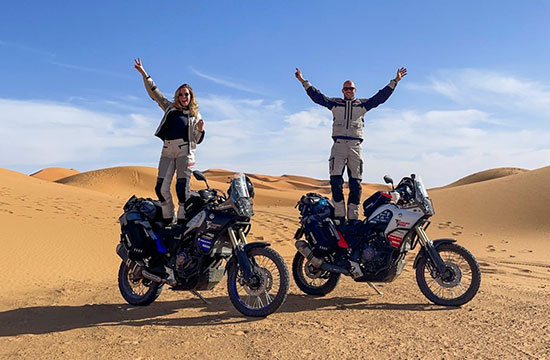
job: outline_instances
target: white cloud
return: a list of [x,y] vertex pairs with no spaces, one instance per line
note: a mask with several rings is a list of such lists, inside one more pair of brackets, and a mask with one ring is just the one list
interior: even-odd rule
[[106,113],[94,112],[69,105],[34,101],[25,101],[0,99],[0,135],[2,139],[0,143],[0,166],[12,168],[41,168],[55,164],[96,162],[102,158],[107,164],[119,149],[140,148],[148,146],[152,141],[151,135],[154,131],[154,121],[138,114],[130,114],[125,116]]
[[478,110],[472,110],[416,112],[409,111],[403,112],[385,110],[370,118],[366,128],[366,140],[364,144],[366,179],[370,181],[377,181],[384,173],[397,174],[396,178],[412,173],[423,174],[424,179],[429,186],[440,186],[475,172],[497,167],[518,167],[533,168],[545,166],[549,160],[547,156],[550,151],[550,130],[546,128],[519,129],[499,126],[499,120],[492,121],[491,115]]
[[441,70],[431,77],[427,84],[403,84],[406,88],[438,93],[461,105],[470,107],[477,106],[487,109],[505,109],[516,112],[520,111],[530,115],[534,114],[539,117],[546,119],[550,118],[550,87],[538,81],[523,79],[512,75],[475,69],[462,69],[458,70]]

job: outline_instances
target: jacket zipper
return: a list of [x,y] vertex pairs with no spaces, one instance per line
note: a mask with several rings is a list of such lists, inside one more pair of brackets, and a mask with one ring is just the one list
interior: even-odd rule
[[348,110],[349,108],[350,102],[348,101],[346,101],[346,110],[344,115],[346,118],[346,131],[349,127],[349,120],[350,116],[349,115],[350,111]]

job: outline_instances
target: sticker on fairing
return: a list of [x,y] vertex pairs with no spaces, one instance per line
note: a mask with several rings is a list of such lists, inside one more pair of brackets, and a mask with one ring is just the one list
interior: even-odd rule
[[388,235],[388,239],[390,243],[393,247],[399,248],[400,247],[404,237],[406,233],[406,231],[398,230]]
[[200,226],[204,221],[206,217],[206,212],[203,210],[192,218],[187,224],[188,228],[185,232],[184,235],[185,235],[190,231],[193,229],[200,227]]

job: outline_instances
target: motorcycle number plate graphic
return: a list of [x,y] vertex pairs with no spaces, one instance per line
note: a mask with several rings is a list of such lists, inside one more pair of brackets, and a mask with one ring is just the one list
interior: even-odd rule
[[393,247],[399,248],[403,240],[403,238],[406,234],[406,231],[400,230],[393,232],[387,236],[390,243]]

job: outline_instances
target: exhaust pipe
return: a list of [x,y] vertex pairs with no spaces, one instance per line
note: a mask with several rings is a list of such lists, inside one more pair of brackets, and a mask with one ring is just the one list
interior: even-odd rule
[[[154,282],[159,283],[166,283],[172,286],[174,286],[177,284],[174,277],[173,272],[171,273],[168,279],[164,279],[147,271],[147,270],[143,269],[144,265],[141,261],[137,261],[137,264],[141,267],[140,274],[145,278]],[[125,246],[121,243],[119,243],[116,248],[116,252],[119,257],[125,262],[129,262],[129,256],[128,251]]]
[[342,267],[326,263],[323,259],[318,258],[314,256],[311,249],[309,245],[306,241],[300,240],[295,243],[297,249],[308,261],[311,264],[315,267],[326,271],[348,275],[349,271]]
[[143,277],[154,282],[159,283],[163,281],[164,280],[160,277],[148,272],[149,271],[143,270],[142,269],[142,273]]
[[327,271],[334,273],[338,273],[346,275],[349,275],[349,271],[342,267],[337,266],[325,263],[323,263],[321,267],[322,270]]
[[314,266],[318,268],[319,268],[323,265],[324,261],[324,260],[321,259],[314,256],[311,249],[306,241],[300,240],[295,243],[295,245],[297,249],[308,261],[310,263]]

